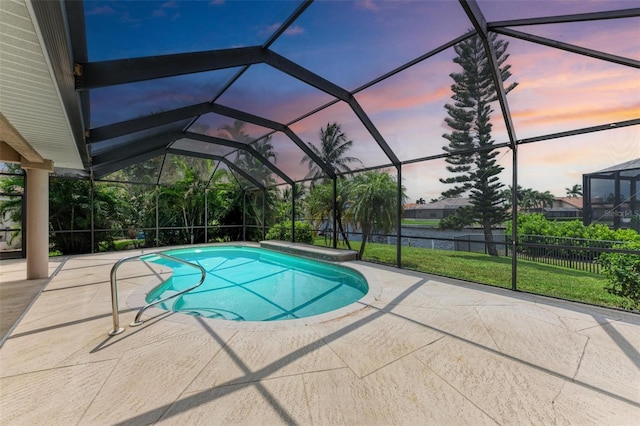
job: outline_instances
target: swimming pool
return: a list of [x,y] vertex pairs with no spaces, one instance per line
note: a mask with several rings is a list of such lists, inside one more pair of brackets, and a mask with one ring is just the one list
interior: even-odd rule
[[[369,287],[365,278],[359,272],[342,266],[249,246],[213,246],[163,251],[168,255],[202,266],[206,271],[206,279],[200,287],[156,305],[160,309],[211,318],[239,321],[274,321],[304,318],[330,312],[354,303],[367,294]],[[174,272],[171,278],[150,292],[146,298],[148,304],[192,286],[201,278],[200,272],[192,267],[150,254],[144,261],[170,266]]]

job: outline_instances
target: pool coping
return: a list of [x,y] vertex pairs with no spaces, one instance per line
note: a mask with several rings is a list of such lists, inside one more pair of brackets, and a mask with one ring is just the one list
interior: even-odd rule
[[[209,326],[237,330],[274,330],[293,327],[301,327],[319,324],[345,317],[370,307],[372,303],[379,299],[382,293],[382,278],[372,273],[362,262],[353,260],[347,261],[333,261],[315,258],[318,261],[332,264],[353,270],[364,276],[369,287],[368,292],[360,299],[348,305],[329,312],[304,318],[273,321],[235,321],[194,316],[183,313],[169,311],[154,307],[147,308],[143,316],[143,323],[160,316],[163,321],[169,321],[182,324],[190,324],[206,322]],[[128,308],[135,310],[140,309],[147,304],[146,299],[147,295],[159,286],[158,281],[152,281],[134,290],[125,301]],[[242,246],[264,248],[254,243],[199,244],[198,247],[223,246]],[[193,249],[198,246],[188,246]]]

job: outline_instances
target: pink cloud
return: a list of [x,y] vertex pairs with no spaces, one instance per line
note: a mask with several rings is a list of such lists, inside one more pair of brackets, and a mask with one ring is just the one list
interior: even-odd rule
[[367,111],[374,113],[383,111],[402,110],[417,108],[434,102],[438,102],[444,106],[451,94],[449,86],[437,88],[430,90],[425,90],[424,83],[421,91],[418,87],[409,85],[403,86],[399,92],[396,88],[389,87],[369,90],[357,96],[361,103],[366,106]]
[[290,36],[294,36],[302,34],[305,32],[304,28],[303,28],[299,26],[292,26],[287,29],[284,34]]
[[513,76],[511,80],[519,82],[519,86],[508,95],[509,104],[519,138],[596,125],[640,117],[640,82],[635,69],[557,50],[524,44],[514,43],[516,53],[508,60],[512,65]]
[[259,33],[269,35],[273,33],[279,29],[281,27],[282,23],[278,22],[279,23],[275,23],[268,26],[263,30]]
[[530,110],[523,112],[518,112],[512,113],[512,116],[522,124],[543,126],[561,122],[573,121],[590,125],[606,124],[606,123],[640,118],[640,103],[627,106],[621,106],[617,108],[609,108],[581,110],[573,110],[562,108],[548,108],[542,113],[538,110]]
[[356,6],[361,9],[374,11],[379,10],[379,9],[378,5],[373,1],[375,0],[360,0],[356,2]]
[[[297,26],[293,26],[286,29],[283,35],[292,36],[296,36],[304,33],[305,31],[303,27]],[[270,35],[279,30],[282,24],[280,23],[275,23],[270,25],[260,32],[261,35]]]
[[632,41],[638,38],[638,25],[631,20],[619,21],[614,23],[598,22],[595,28],[593,23],[589,23],[579,22],[571,24],[561,24],[546,26],[533,27],[529,29],[523,26],[523,31],[541,36],[559,40],[567,43],[596,50],[615,54],[632,58],[638,58],[640,55],[640,45]]

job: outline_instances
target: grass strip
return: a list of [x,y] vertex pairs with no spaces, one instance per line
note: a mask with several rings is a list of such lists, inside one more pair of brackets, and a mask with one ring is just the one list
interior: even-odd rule
[[[611,294],[606,289],[607,279],[599,274],[525,260],[518,260],[517,269],[517,288],[523,291],[602,306],[629,309],[629,299]],[[511,289],[511,257],[502,256],[498,257],[478,253],[408,247],[402,247],[402,267],[411,270]],[[392,265],[396,266],[396,246],[372,243],[368,243],[362,260]],[[352,249],[359,250],[360,242],[351,242]],[[325,240],[321,237],[314,242],[325,247]],[[340,244],[338,248],[346,248],[345,244]]]

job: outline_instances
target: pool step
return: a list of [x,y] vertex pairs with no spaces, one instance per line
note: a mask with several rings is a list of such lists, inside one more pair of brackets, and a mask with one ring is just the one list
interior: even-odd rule
[[357,260],[357,252],[352,250],[348,250],[329,248],[300,243],[294,243],[277,240],[260,241],[260,247],[290,254],[298,255],[327,261],[337,262]]

